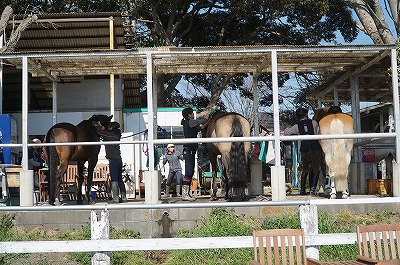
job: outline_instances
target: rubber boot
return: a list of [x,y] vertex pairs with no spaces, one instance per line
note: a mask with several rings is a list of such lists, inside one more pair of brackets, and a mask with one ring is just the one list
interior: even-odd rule
[[166,185],[166,189],[164,195],[161,197],[165,198],[169,198],[170,194],[170,186]]
[[113,181],[112,183],[111,181],[111,190],[112,198],[111,203],[119,203],[118,189],[119,191],[118,183],[117,181]]
[[301,184],[300,191],[300,195],[306,195],[306,183],[307,175],[309,174],[305,173],[302,173],[301,178]]
[[176,185],[176,196],[179,197],[181,196],[181,185]]
[[311,176],[310,179],[310,195],[312,196],[316,196],[318,195],[318,191],[316,190],[319,178],[319,172],[315,172],[317,173],[311,173],[310,176]]
[[124,182],[118,182],[119,189],[121,197],[120,196],[119,202],[123,202],[121,203],[127,202],[126,192],[126,188]]
[[186,201],[195,201],[196,199],[191,197],[189,194],[189,185],[182,185],[182,199]]

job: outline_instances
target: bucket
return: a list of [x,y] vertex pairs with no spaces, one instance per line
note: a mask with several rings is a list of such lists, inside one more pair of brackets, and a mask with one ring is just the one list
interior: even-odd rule
[[196,179],[194,179],[191,181],[190,190],[197,190],[198,186],[198,180]]
[[368,194],[373,195],[373,194],[388,195],[392,193],[392,179],[368,179],[367,182],[367,190]]
[[92,201],[96,200],[97,194],[96,196],[96,191],[91,191],[91,199]]

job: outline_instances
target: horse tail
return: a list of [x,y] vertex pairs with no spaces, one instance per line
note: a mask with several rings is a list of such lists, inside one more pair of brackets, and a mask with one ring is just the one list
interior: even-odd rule
[[[56,146],[47,146],[46,149],[47,156],[48,162],[49,174],[48,178],[49,186],[49,203],[53,203],[57,195],[56,194],[56,185],[57,181],[56,181],[59,162],[59,158],[57,153]],[[46,142],[53,143],[55,142],[54,134],[53,130],[51,130],[47,133],[46,138]]]
[[[329,171],[334,172],[335,182],[335,186],[338,191],[345,191],[347,188],[347,184],[348,168],[350,163],[351,157],[351,152],[348,151],[347,145],[348,139],[332,139],[333,145],[331,156],[331,165],[327,165],[333,169]],[[330,129],[332,134],[346,134],[345,125],[340,119],[334,118],[330,125]]]
[[[233,142],[231,146],[230,153],[230,169],[232,178],[230,181],[234,192],[237,189],[238,192],[237,195],[241,194],[240,195],[244,194],[244,190],[246,186],[246,158],[244,142]],[[235,117],[232,123],[231,133],[230,137],[243,137],[243,132],[242,125],[239,118]]]

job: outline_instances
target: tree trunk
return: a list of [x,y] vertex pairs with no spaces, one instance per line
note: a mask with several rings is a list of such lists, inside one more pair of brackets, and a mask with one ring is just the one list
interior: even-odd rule
[[359,28],[372,39],[374,43],[379,45],[384,44],[392,44],[396,43],[396,39],[393,35],[390,30],[387,22],[382,8],[380,4],[379,0],[373,0],[369,2],[370,4],[363,0],[348,0],[348,2],[353,9],[356,13],[362,25],[358,25]]

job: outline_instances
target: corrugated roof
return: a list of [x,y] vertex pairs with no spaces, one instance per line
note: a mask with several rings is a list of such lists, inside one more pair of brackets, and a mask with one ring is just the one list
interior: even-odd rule
[[[125,49],[124,28],[121,13],[106,13],[78,13],[42,14],[38,15],[38,20],[21,33],[21,37],[17,45],[16,52],[49,51],[56,51],[98,49],[110,49],[110,19],[113,23],[114,39],[114,49]],[[13,25],[9,23],[8,32],[12,29]],[[15,20],[24,18],[20,14]]]
[[[99,13],[62,13],[42,14],[38,15],[38,20],[23,31],[20,40],[18,41],[15,53],[39,52],[41,53],[63,51],[77,51],[110,50],[110,25],[112,25],[113,35],[114,49],[119,50],[126,50],[125,33],[129,33],[130,27],[125,27],[123,19],[120,13],[114,12],[101,12]],[[18,68],[10,67],[4,66],[3,111],[7,112],[18,111],[21,109],[21,72]],[[52,108],[52,86],[47,78],[30,77],[30,110],[48,110]],[[125,106],[132,107],[140,107],[140,95],[138,87],[133,87],[131,82],[124,85],[124,92],[130,95],[126,97]],[[9,24],[7,30],[6,35],[8,36],[13,27],[17,25],[24,17],[24,15],[16,15],[13,21],[17,24]],[[127,80],[135,79],[137,77],[128,76]]]
[[[30,53],[29,70],[33,76],[43,77],[50,76],[61,77],[75,76],[121,74],[146,74],[147,56],[151,55],[156,72],[160,74],[232,73],[267,73],[272,71],[271,54],[277,52],[278,72],[318,72],[326,75],[327,81],[320,86],[320,95],[323,101],[333,100],[333,93],[330,93],[334,84],[338,87],[339,100],[350,102],[351,98],[350,86],[347,82],[351,76],[358,75],[360,82],[360,101],[377,101],[386,102],[392,100],[390,81],[390,77],[385,73],[390,65],[390,53],[394,46],[361,45],[351,46],[251,46],[229,47],[194,47],[182,48],[172,47],[142,48],[125,51],[103,51],[64,53]],[[7,58],[9,62],[16,65],[20,64],[21,60]],[[13,54],[8,57],[21,57],[17,54]]]

